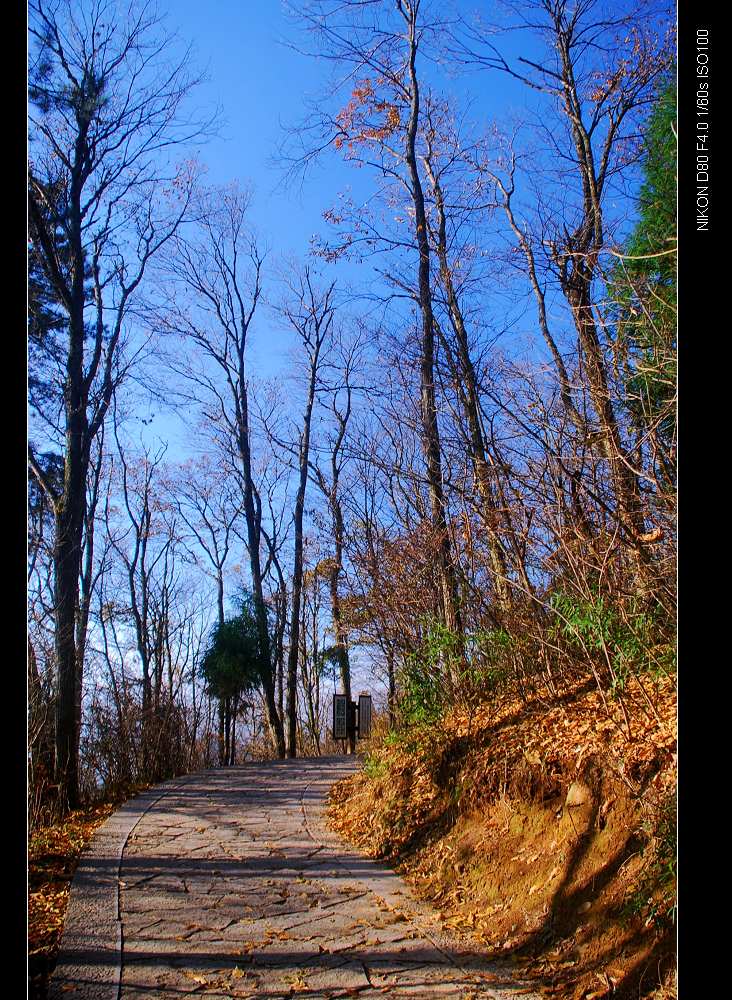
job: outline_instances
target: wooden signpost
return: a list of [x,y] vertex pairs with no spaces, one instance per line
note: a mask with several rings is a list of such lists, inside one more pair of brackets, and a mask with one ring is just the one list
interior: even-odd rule
[[360,738],[369,738],[371,733],[372,700],[370,695],[364,693],[360,693],[358,701],[358,725],[357,732]]
[[333,702],[333,735],[334,739],[347,739],[348,735],[348,718],[350,714],[346,696],[341,694],[335,694]]
[[351,701],[349,706],[348,700],[345,694],[333,694],[333,723],[332,730],[334,739],[346,740],[353,734],[359,738],[369,738],[371,733],[372,709],[372,698],[368,693],[362,692],[359,696],[358,703]]

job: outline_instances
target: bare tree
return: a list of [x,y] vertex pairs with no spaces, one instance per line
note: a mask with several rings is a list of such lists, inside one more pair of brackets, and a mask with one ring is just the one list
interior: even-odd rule
[[291,526],[291,507],[289,499],[289,469],[273,453],[260,464],[258,503],[265,515],[261,519],[261,531],[268,551],[263,570],[263,578],[268,584],[268,605],[273,611],[272,640],[273,670],[276,676],[278,710],[281,718],[285,717],[285,656],[288,625],[288,589],[285,572],[284,560]]
[[[216,587],[216,606],[219,626],[224,622],[225,569],[236,521],[241,515],[241,492],[235,478],[223,464],[205,456],[197,460],[190,460],[178,469],[175,474],[166,484],[171,504],[180,519],[184,534],[183,542],[195,563],[204,566],[204,572],[214,580]],[[219,701],[219,728],[220,762],[225,760],[225,734],[230,728],[229,714],[231,710],[228,698]]]
[[234,477],[218,462],[206,455],[190,460],[178,467],[165,484],[170,503],[179,518],[184,531],[183,540],[197,564],[203,563],[204,571],[212,577],[216,586],[216,603],[219,623],[224,621],[225,572],[236,522],[241,515],[241,495]]
[[623,3],[611,12],[598,0],[573,5],[565,0],[533,0],[520,6],[507,5],[519,25],[541,37],[545,54],[541,62],[524,58],[509,62],[485,32],[470,26],[461,45],[462,58],[508,74],[550,99],[555,127],[546,128],[547,146],[568,164],[559,181],[564,188],[560,216],[542,205],[543,233],[533,239],[520,224],[513,206],[515,157],[508,163],[508,178],[495,178],[509,224],[523,253],[539,311],[540,328],[556,365],[564,406],[575,423],[583,424],[572,395],[567,369],[547,325],[544,289],[539,278],[539,255],[554,277],[569,308],[577,336],[577,346],[582,365],[580,373],[590,399],[595,421],[585,424],[584,434],[609,465],[615,504],[615,517],[626,546],[633,551],[642,577],[646,577],[650,555],[636,460],[626,442],[612,389],[612,380],[603,345],[610,337],[598,300],[597,283],[602,274],[600,258],[609,248],[607,197],[612,185],[640,153],[636,133],[641,115],[653,99],[655,82],[668,67],[671,54],[667,38],[661,37],[660,6],[642,2]]
[[[182,704],[185,684],[192,674],[204,613],[186,570],[190,561],[184,549],[177,512],[169,502],[165,486],[164,445],[153,455],[146,446],[137,454],[122,446],[117,432],[117,465],[105,506],[107,555],[113,557],[112,563],[97,570],[105,573],[105,591],[117,594],[100,609],[101,629],[105,645],[105,660],[110,664],[108,635],[113,638],[124,677],[125,650],[134,649],[141,674],[140,725],[140,770],[147,780],[157,780],[178,772],[188,758],[188,749],[184,747]],[[114,694],[119,718],[121,705],[118,694]],[[116,621],[125,627],[117,632]],[[114,687],[114,669],[109,670]]]
[[301,599],[303,572],[303,520],[310,465],[312,416],[317,392],[321,382],[321,368],[332,343],[335,308],[335,285],[319,286],[309,266],[305,266],[290,287],[288,296],[280,308],[282,314],[296,332],[303,352],[306,382],[305,399],[297,448],[297,486],[293,516],[294,540],[294,554],[291,593],[289,646],[287,666],[287,752],[290,757],[296,756],[297,690]]
[[151,310],[159,327],[181,338],[198,350],[198,366],[172,359],[171,364],[193,388],[193,399],[202,404],[213,428],[220,427],[224,452],[232,448],[237,457],[242,486],[242,501],[252,586],[256,609],[268,724],[277,755],[285,756],[284,729],[276,704],[274,671],[265,597],[262,558],[265,542],[262,532],[261,504],[254,477],[254,469],[247,364],[248,335],[261,299],[264,256],[246,225],[248,195],[233,187],[199,194],[199,221],[190,233],[176,235],[161,273],[166,283],[180,291],[179,301],[174,301],[165,293],[159,306]]
[[[309,738],[310,748],[317,756],[321,754],[321,678],[325,663],[321,629],[321,611],[323,578],[320,564],[316,564],[313,568],[304,570],[301,594],[301,617],[299,633],[299,671],[305,706],[304,730]],[[305,743],[305,733],[303,733],[303,743]]]
[[62,316],[66,342],[57,349],[60,423],[58,428],[64,463],[63,486],[56,488],[31,448],[29,465],[48,496],[55,512],[54,603],[57,672],[56,769],[61,798],[71,807],[78,802],[78,694],[84,662],[78,662],[75,631],[86,502],[85,494],[91,450],[126,367],[122,359],[125,319],[150,261],[175,232],[189,207],[190,170],[166,170],[165,154],[200,133],[202,125],[184,114],[185,102],[196,81],[189,72],[187,55],[171,61],[162,23],[147,5],[132,6],[123,14],[107,0],[77,3],[33,1],[29,8],[29,27],[34,49],[30,74],[30,162],[29,207],[30,235],[53,296],[53,308]]
[[[407,197],[409,237],[389,241],[393,247],[409,246],[417,250],[417,265],[408,294],[417,306],[419,317],[420,429],[430,503],[430,518],[437,546],[442,619],[450,629],[461,632],[461,620],[445,499],[435,383],[435,331],[433,293],[431,278],[432,252],[429,239],[423,173],[419,166],[422,125],[421,83],[417,63],[421,44],[436,26],[422,10],[422,0],[379,0],[349,0],[335,8],[318,0],[300,5],[300,18],[316,39],[319,50],[346,72],[336,83],[338,92],[347,81],[354,86],[348,103],[334,116],[321,109],[314,114],[301,140],[312,144],[299,161],[301,165],[328,146],[343,150],[348,158],[370,166],[397,185]],[[346,247],[373,244],[374,235],[363,220],[357,220],[346,240]]]
[[435,318],[435,328],[459,402],[468,450],[481,505],[483,528],[487,538],[497,604],[505,610],[511,601],[509,567],[515,566],[524,588],[530,588],[523,561],[519,558],[512,522],[502,497],[504,476],[495,451],[489,445],[482,417],[480,384],[474,356],[476,336],[470,329],[464,301],[472,250],[459,235],[463,227],[472,228],[473,218],[491,208],[490,197],[476,173],[468,168],[471,156],[481,156],[480,145],[471,146],[457,129],[448,104],[429,95],[425,108],[425,148],[423,160],[431,195],[432,211],[428,217],[429,234],[438,264],[438,287],[436,295],[444,309],[448,330]]
[[[337,662],[343,690],[349,705],[352,697],[348,638],[342,613],[340,588],[345,554],[346,535],[343,502],[343,472],[346,459],[346,437],[352,412],[365,345],[363,331],[353,339],[347,342],[342,333],[338,340],[332,363],[333,373],[320,399],[333,426],[325,442],[319,443],[310,462],[312,477],[322,493],[327,505],[330,535],[332,539],[333,553],[331,558],[325,560],[323,569],[327,573],[333,636],[332,654]],[[349,732],[349,753],[355,753],[355,733]],[[320,460],[321,453],[327,458],[327,465]]]

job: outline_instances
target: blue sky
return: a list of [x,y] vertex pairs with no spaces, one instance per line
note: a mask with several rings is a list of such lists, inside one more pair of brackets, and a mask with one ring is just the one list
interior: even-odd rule
[[[303,39],[281,0],[214,0],[208,4],[195,0],[171,0],[160,6],[169,29],[193,47],[193,66],[206,72],[207,79],[196,91],[196,103],[207,107],[220,106],[223,120],[219,138],[208,140],[199,153],[211,184],[222,184],[237,180],[254,191],[250,220],[271,252],[270,263],[275,266],[283,256],[305,257],[314,234],[329,231],[322,213],[334,204],[340,192],[347,192],[358,204],[374,193],[374,179],[369,170],[357,170],[336,154],[330,154],[309,171],[303,185],[285,186],[277,155],[287,127],[304,118],[306,97],[316,98],[326,90],[331,68],[326,61],[294,51],[291,45]],[[469,94],[474,114],[485,121],[524,112],[528,90],[506,76],[480,71],[439,81],[463,96]],[[285,369],[292,338],[266,310],[260,310],[251,341],[250,366],[258,374],[268,378]],[[169,458],[184,457],[185,429],[178,420],[158,414],[151,428],[152,435],[170,440]],[[369,266],[340,262],[334,270],[340,280],[369,285]],[[435,69],[424,62],[421,69],[434,80]],[[517,43],[511,37],[505,40],[511,51]],[[527,40],[522,39],[519,51],[527,52]]]
[[168,23],[177,29],[183,39],[193,41],[195,64],[208,68],[208,81],[199,89],[199,99],[221,106],[225,123],[220,138],[207,143],[201,154],[212,183],[225,183],[234,179],[252,183],[255,193],[251,216],[258,230],[277,253],[303,255],[307,250],[311,236],[322,228],[322,213],[331,203],[338,190],[361,181],[347,165],[332,158],[325,167],[311,173],[304,189],[282,189],[282,172],[273,162],[284,135],[283,126],[296,123],[304,114],[303,95],[316,96],[325,84],[327,67],[319,60],[300,54],[285,44],[286,39],[295,39],[295,31],[279,0],[244,1],[218,0],[206,5],[193,0],[176,0],[168,6]]
[[[357,194],[370,192],[369,178],[334,156],[309,173],[304,189],[284,191],[280,185],[282,175],[273,162],[287,124],[294,124],[304,116],[304,97],[318,98],[329,78],[329,66],[325,61],[301,54],[287,44],[303,40],[280,0],[215,0],[207,4],[194,0],[171,0],[167,7],[167,23],[185,40],[193,43],[195,65],[207,67],[208,81],[198,90],[199,100],[221,106],[225,122],[220,139],[210,141],[200,154],[212,183],[224,183],[235,178],[253,183],[256,194],[252,217],[273,246],[284,252],[305,253],[312,235],[323,228],[322,213],[347,185]],[[479,71],[449,81],[452,90],[471,94],[482,118],[505,117],[513,110],[521,110],[526,106],[527,90],[506,76]],[[515,49],[516,41],[506,38],[507,51]],[[526,53],[528,49],[525,37],[518,48]]]

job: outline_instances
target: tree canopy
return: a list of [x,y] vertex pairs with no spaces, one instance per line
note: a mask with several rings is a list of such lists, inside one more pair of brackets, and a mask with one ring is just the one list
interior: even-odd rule
[[212,695],[220,699],[232,698],[254,690],[261,685],[263,665],[259,644],[257,621],[251,596],[247,594],[242,598],[239,613],[216,624],[212,629],[208,645],[201,663],[201,672]]
[[676,171],[677,149],[676,116],[677,97],[675,77],[665,75],[659,86],[646,126],[644,138],[643,178],[638,197],[638,218],[624,249],[624,257],[615,268],[609,289],[617,316],[618,343],[626,365],[627,406],[635,426],[663,436],[668,451],[675,431],[677,258]]

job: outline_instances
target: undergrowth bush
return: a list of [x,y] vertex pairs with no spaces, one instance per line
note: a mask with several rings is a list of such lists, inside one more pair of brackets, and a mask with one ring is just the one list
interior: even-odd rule
[[609,691],[615,697],[622,695],[631,676],[643,673],[659,676],[673,672],[675,660],[673,646],[667,641],[662,625],[663,617],[658,608],[645,608],[638,598],[631,598],[625,608],[611,602],[609,598],[596,592],[589,599],[560,592],[552,595],[549,606],[555,618],[548,635],[554,640],[564,640],[570,650],[580,650],[593,658],[607,677]]
[[401,692],[400,705],[401,724],[407,727],[433,723],[453,704],[472,704],[490,697],[511,676],[513,639],[504,629],[483,629],[460,635],[436,621],[424,622],[423,638],[420,647],[405,659],[399,678]]
[[366,775],[372,779],[377,779],[386,775],[389,769],[387,761],[381,760],[375,753],[366,753],[364,757],[363,768]]

